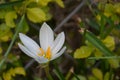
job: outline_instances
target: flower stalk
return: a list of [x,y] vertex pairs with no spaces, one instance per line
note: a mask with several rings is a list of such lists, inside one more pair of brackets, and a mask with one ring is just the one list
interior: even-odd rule
[[49,71],[50,67],[49,69],[49,64],[48,62],[44,68],[46,75],[48,79],[49,80],[53,80],[52,76],[51,76]]

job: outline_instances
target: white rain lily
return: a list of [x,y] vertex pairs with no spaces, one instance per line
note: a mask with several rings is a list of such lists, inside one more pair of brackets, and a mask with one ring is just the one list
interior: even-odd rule
[[49,61],[57,58],[63,54],[66,49],[66,47],[63,47],[62,49],[63,43],[64,45],[65,37],[64,32],[59,33],[55,40],[54,39],[54,33],[50,27],[45,23],[44,22],[40,30],[39,34],[40,46],[34,41],[32,39],[25,35],[21,33],[19,33],[20,40],[22,41],[23,45],[19,43],[18,44],[19,47],[24,53],[33,58],[38,62],[41,63],[45,63]]

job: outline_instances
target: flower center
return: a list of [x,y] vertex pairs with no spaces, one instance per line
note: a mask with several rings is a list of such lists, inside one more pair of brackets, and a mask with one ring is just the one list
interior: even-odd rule
[[40,50],[42,52],[37,55],[39,56],[43,56],[48,59],[51,59],[51,55],[52,57],[51,53],[51,49],[52,48],[48,47],[46,53],[41,47]]

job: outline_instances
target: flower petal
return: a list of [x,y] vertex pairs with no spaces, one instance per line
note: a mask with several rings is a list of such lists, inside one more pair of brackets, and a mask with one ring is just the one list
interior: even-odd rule
[[55,59],[59,57],[63,54],[66,49],[66,47],[63,47],[59,53],[57,53],[54,55],[53,56],[51,60]]
[[49,45],[50,47],[51,45],[52,44],[54,39],[54,35],[52,29],[49,27],[50,26],[45,23],[43,23],[42,27],[41,27],[39,36],[40,42],[40,44],[44,51],[46,51]]
[[46,63],[48,60],[41,56],[41,57],[31,52],[25,47],[19,43],[18,44],[19,48],[27,55],[31,57],[32,58],[33,58],[39,63]]
[[39,58],[35,58],[35,60],[39,63],[44,63],[48,62],[48,59],[44,58],[45,57],[41,57]]
[[33,53],[36,54],[40,53],[39,47],[40,48],[38,44],[30,38],[27,36],[21,33],[19,33],[19,35],[20,39],[26,48]]
[[35,58],[36,55],[31,52],[25,47],[21,44],[19,42],[18,44],[19,48],[27,55],[33,58]]
[[65,39],[65,37],[64,32],[60,32],[62,33],[59,33],[57,37],[53,43],[52,48],[51,46],[52,51],[52,55],[55,55],[62,47],[64,43]]

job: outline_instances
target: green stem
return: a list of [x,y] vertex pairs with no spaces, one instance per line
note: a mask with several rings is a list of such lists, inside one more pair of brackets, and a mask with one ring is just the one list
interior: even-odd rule
[[105,57],[90,57],[87,59],[120,59],[120,56],[107,56]]
[[47,66],[45,68],[45,72],[48,79],[49,80],[53,80],[52,76],[50,75],[49,68],[49,63],[47,63]]
[[53,63],[55,68],[55,72],[58,74],[55,75],[58,75],[60,80],[65,80],[65,79],[63,75],[60,71],[55,61],[54,63]]
[[66,76],[65,79],[65,80],[69,80],[69,79],[72,74],[70,71],[69,71]]
[[109,80],[112,80],[112,68],[110,66],[110,69]]
[[76,79],[77,80],[81,80],[74,72],[73,74]]
[[17,35],[19,31],[22,26],[23,21],[24,19],[24,15],[23,15],[18,25],[15,33],[9,46],[7,50],[4,55],[4,57],[0,62],[0,70],[3,64],[7,58],[8,54],[9,54],[12,47],[16,39]]

